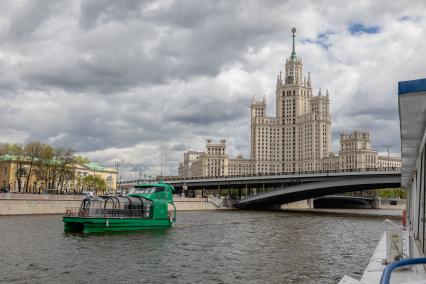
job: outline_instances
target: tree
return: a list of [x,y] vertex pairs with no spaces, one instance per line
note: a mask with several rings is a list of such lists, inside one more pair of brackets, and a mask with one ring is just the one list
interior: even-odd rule
[[8,143],[4,143],[0,144],[0,154],[1,156],[8,155],[12,155],[12,144]]
[[383,189],[379,189],[378,191],[378,195],[381,197],[388,198],[398,198],[405,199],[406,197],[406,190],[405,190],[401,188],[387,188]]
[[[54,153],[54,149],[49,145],[43,144],[41,149],[40,152],[40,158],[36,161],[35,174],[38,180],[43,182],[43,189],[47,189],[49,186],[50,182],[51,168],[53,162]],[[40,189],[39,187],[39,191],[40,193]]]
[[106,189],[107,189],[107,185],[105,180],[99,176],[95,175],[87,175],[89,176],[85,176],[82,181],[83,189],[90,191],[95,192],[95,194],[101,193],[105,193]]
[[15,170],[15,174],[18,185],[18,192],[21,192],[22,188],[22,178],[25,176],[26,172],[24,165],[23,166],[24,161],[23,152],[23,148],[21,144],[10,144],[10,153],[13,157],[12,158],[15,162],[16,169]]
[[27,177],[24,190],[26,192],[28,192],[30,180],[33,173],[33,168],[35,163],[37,159],[40,159],[41,153],[43,146],[43,144],[38,141],[34,141],[29,143],[23,148],[23,153],[26,159],[29,164],[27,175]]
[[80,155],[76,155],[75,157],[74,155],[74,159],[77,164],[86,164],[90,163],[90,160],[86,157]]
[[75,172],[74,168],[70,167],[74,162],[74,150],[70,148],[64,148],[60,147],[55,150],[56,161],[58,162],[59,166],[58,170],[59,176],[58,184],[60,193],[62,193],[63,189],[63,187],[66,177],[71,178],[72,178]]

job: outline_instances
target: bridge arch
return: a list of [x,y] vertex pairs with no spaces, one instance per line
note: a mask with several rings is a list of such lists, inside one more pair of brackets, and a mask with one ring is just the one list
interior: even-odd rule
[[236,205],[238,208],[245,209],[260,209],[269,208],[286,203],[309,199],[323,196],[348,192],[368,190],[384,188],[396,188],[401,187],[400,176],[368,176],[364,177],[348,177],[342,180],[329,180],[289,186],[276,190],[270,192],[262,193],[250,196],[239,201]]

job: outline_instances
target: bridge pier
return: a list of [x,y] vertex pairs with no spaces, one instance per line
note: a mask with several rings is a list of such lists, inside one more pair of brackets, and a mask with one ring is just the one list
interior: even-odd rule
[[376,196],[373,201],[372,204],[372,208],[376,209],[380,209],[381,207],[381,198],[378,196]]
[[310,209],[314,208],[314,201],[313,203],[314,199],[312,198],[310,199],[308,199],[307,202],[308,206]]

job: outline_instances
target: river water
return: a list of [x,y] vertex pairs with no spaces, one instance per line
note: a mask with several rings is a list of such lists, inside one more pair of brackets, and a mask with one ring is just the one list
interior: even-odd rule
[[318,215],[283,212],[231,211],[198,211],[178,212],[176,227],[166,230],[152,230],[83,236],[79,235],[64,234],[61,215],[0,217],[0,282],[15,283],[198,283],[337,283],[346,274],[356,278],[360,278],[384,229],[383,218],[354,217],[331,215]]

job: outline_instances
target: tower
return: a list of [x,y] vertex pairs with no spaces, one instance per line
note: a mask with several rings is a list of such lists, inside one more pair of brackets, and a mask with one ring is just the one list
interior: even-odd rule
[[266,101],[265,96],[262,101],[256,101],[254,96],[253,95],[251,102],[251,156],[253,157],[257,157],[256,150],[259,145],[258,138],[256,127],[257,125],[261,124],[261,123],[263,119],[266,115]]
[[266,117],[266,101],[257,102],[252,98],[251,111],[251,151],[255,172],[271,172],[278,171],[287,172],[317,170],[320,159],[327,156],[331,150],[331,121],[329,113],[329,94],[323,95],[320,91],[318,96],[313,96],[311,76],[308,72],[308,79],[303,77],[303,63],[301,58],[297,56],[295,43],[296,37],[296,29],[292,27],[292,48],[290,56],[286,60],[284,66],[284,76],[280,71],[276,83],[276,117]]

